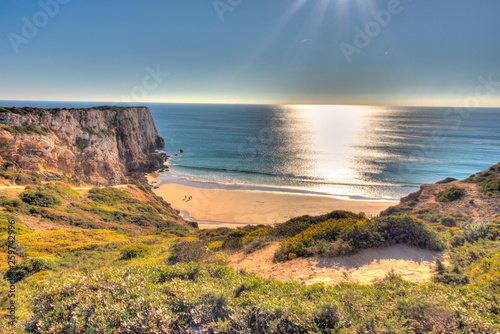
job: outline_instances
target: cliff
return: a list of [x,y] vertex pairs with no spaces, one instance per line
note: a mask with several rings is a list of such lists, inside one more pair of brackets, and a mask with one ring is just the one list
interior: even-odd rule
[[148,108],[144,107],[129,108],[108,106],[82,109],[62,109],[20,108],[0,108],[0,164],[5,168],[18,169],[36,172],[55,172],[70,177],[75,177],[84,181],[104,185],[133,182],[139,173],[156,170],[163,167],[166,156],[155,152],[155,150],[164,146],[164,140],[159,136]]

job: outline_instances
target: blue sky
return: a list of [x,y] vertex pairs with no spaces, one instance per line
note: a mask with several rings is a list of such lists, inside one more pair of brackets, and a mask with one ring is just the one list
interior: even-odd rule
[[[31,1],[5,0],[0,3],[0,100],[54,100],[164,102],[190,102],[421,105],[461,105],[500,106],[500,0],[440,0],[245,0],[151,0],[137,1],[115,0],[51,0]],[[377,21],[375,13],[383,14]]]

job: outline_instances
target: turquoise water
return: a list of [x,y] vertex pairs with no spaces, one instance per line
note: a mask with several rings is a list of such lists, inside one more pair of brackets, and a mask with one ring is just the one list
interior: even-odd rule
[[[142,104],[150,108],[159,133],[166,141],[165,152],[171,155],[168,175],[185,180],[250,188],[272,187],[283,190],[324,193],[339,196],[396,199],[416,190],[420,184],[433,183],[446,177],[464,178],[477,171],[483,170],[500,161],[500,109],[480,108],[472,112],[454,111],[448,108],[413,107],[319,106],[227,105],[193,104]],[[84,107],[111,103],[0,101],[2,106]]]

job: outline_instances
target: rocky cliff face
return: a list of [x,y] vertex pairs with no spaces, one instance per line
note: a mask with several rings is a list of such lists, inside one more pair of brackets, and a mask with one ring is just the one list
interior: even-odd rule
[[11,161],[17,163],[18,167],[12,164],[16,168],[37,172],[49,171],[101,185],[124,183],[132,182],[136,173],[156,170],[162,167],[166,157],[153,151],[164,146],[164,140],[158,134],[148,108],[144,107],[125,108],[119,107],[97,107],[85,109],[51,109],[29,108],[0,108],[0,163]]

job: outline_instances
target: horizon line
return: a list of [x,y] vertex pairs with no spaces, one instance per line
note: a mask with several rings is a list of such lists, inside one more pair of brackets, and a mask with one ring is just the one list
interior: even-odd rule
[[[438,104],[434,105],[430,104],[380,104],[364,103],[356,104],[334,103],[324,103],[320,102],[316,103],[305,103],[307,102],[297,103],[292,102],[284,103],[275,102],[271,103],[260,102],[262,103],[252,102],[208,102],[168,101],[169,102],[161,101],[123,102],[119,102],[109,101],[75,100],[8,100],[0,99],[0,102],[6,101],[27,102],[60,102],[105,103],[111,103],[115,106],[132,107],[139,107],[139,104],[193,104],[232,105],[285,105],[292,106],[290,105],[313,106],[350,106],[395,107],[414,107],[459,108],[467,108],[464,106]],[[485,108],[500,108],[500,104],[493,106],[479,106],[474,109]]]

